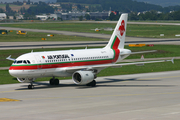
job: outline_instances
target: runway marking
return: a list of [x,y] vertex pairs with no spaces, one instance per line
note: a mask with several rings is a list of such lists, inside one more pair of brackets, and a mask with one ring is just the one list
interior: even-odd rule
[[10,102],[17,101],[21,101],[19,100],[6,98],[0,98],[0,102]]
[[150,78],[138,79],[139,80],[146,80],[157,79],[170,78],[176,78],[180,77],[180,76],[170,76],[166,77],[160,77],[154,78]]
[[180,92],[171,92],[167,93],[159,93],[145,94],[129,94],[115,95],[99,95],[85,96],[74,96],[70,97],[72,96],[67,97],[69,96],[65,97],[52,97],[38,98],[24,98],[20,100],[33,100],[48,99],[60,99],[73,98],[73,99],[78,98],[91,98],[106,97],[121,97],[136,96],[143,96],[147,95],[145,96],[149,95],[147,96],[154,95],[163,95],[176,94],[180,94]]
[[161,114],[164,115],[171,115],[180,114],[180,112],[170,112],[172,113]]
[[11,91],[0,91],[0,93],[4,93],[15,92],[26,91],[24,90],[13,90]]

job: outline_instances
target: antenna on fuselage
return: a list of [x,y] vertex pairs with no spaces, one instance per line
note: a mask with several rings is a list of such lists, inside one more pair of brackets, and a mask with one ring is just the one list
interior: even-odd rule
[[33,53],[33,50],[30,52]]

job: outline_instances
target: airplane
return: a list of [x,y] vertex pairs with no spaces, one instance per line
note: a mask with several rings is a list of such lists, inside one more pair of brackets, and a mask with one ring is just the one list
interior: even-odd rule
[[99,29],[100,28],[90,29],[96,31],[97,32],[102,31],[100,30],[109,31],[113,31],[115,29],[109,27],[105,28]]
[[103,29],[96,28],[94,29],[90,29],[93,30],[97,32],[101,31]]
[[127,22],[128,14],[124,12],[121,16],[118,22],[108,43],[105,47],[101,48],[92,49],[88,49],[68,50],[56,51],[32,52],[24,54],[15,59],[10,56],[5,59],[14,61],[10,67],[9,70],[10,75],[17,78],[18,82],[25,82],[30,83],[28,86],[29,90],[34,88],[33,82],[38,78],[45,77],[53,77],[49,81],[50,85],[59,85],[59,80],[55,77],[64,77],[71,76],[74,83],[78,85],[85,85],[95,87],[96,83],[95,79],[97,78],[97,74],[102,70],[108,67],[120,67],[128,65],[139,65],[147,63],[153,63],[170,61],[174,64],[174,59],[169,60],[147,61],[128,63],[123,63],[119,64],[120,61],[132,54],[146,53],[151,52],[156,52],[153,50],[150,51],[132,52],[128,49],[124,49]]

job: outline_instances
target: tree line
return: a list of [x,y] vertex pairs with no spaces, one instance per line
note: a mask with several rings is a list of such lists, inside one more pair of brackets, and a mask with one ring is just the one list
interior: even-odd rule
[[175,11],[170,13],[158,13],[158,11],[152,10],[153,11],[149,11],[145,13],[138,14],[135,12],[131,12],[129,15],[129,20],[180,20],[180,9],[179,11]]
[[69,3],[86,4],[92,4],[97,5],[97,4],[101,5],[102,9],[105,10],[109,10],[111,8],[112,11],[117,10],[123,12],[128,12],[128,13],[132,11],[136,12],[140,12],[153,10],[165,12],[173,11],[173,10],[175,11],[180,10],[180,6],[176,5],[178,6],[163,7],[159,5],[150,4],[142,2],[139,2],[131,0],[58,0],[56,1],[61,3],[64,2]]
[[[128,14],[128,18],[129,20],[133,20],[137,21],[138,20],[142,21],[147,20],[180,20],[180,9],[179,11],[175,11],[170,13],[163,13],[153,10],[150,11],[142,13],[132,12]],[[116,14],[115,16],[114,12],[111,12],[111,13],[108,19],[113,21],[114,20],[118,20],[120,16],[120,14]],[[115,12],[118,13],[118,12],[119,11]]]
[[[50,6],[44,2],[39,2],[39,4],[35,5],[32,6],[27,9],[24,8],[26,7],[22,7],[18,12],[18,13],[19,13],[23,14],[25,19],[35,19],[35,15],[40,14],[44,14],[42,13],[47,14],[54,13],[55,8],[54,8]],[[4,12],[8,15],[6,16],[14,16],[17,12],[15,11],[12,10],[9,6],[9,4],[6,4],[6,10],[5,12],[4,10],[0,8],[0,13],[4,13]]]

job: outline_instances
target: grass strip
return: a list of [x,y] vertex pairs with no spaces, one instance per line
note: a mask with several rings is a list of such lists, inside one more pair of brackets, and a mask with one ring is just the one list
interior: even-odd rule
[[[37,23],[19,24],[3,24],[0,26],[13,27],[22,28],[37,29],[54,30],[65,31],[84,32],[92,33],[107,34],[112,34],[113,31],[106,31],[102,30],[98,32],[94,31],[96,30],[91,30],[97,28],[101,29],[105,28],[109,28],[109,27],[114,29],[116,24],[108,23],[68,23],[62,22],[60,23]],[[128,25],[127,26],[127,31],[126,35],[128,36],[137,37],[142,37],[161,38],[179,38],[174,35],[179,34],[180,34],[180,28],[179,26],[171,25],[152,25],[130,24]],[[164,36],[160,36],[160,34],[164,34]]]
[[[91,38],[85,37],[75,36],[71,36],[56,34],[52,34],[55,36],[51,37],[46,35],[48,35],[47,33],[31,32],[27,32],[27,34],[25,35],[18,35],[17,36],[16,31],[12,31],[14,32],[9,32],[9,33],[4,35],[0,34],[0,42],[42,42],[43,45],[43,42],[59,41],[108,41],[105,39]],[[42,40],[42,38],[46,38],[46,40]],[[51,35],[50,33],[49,35]]]

